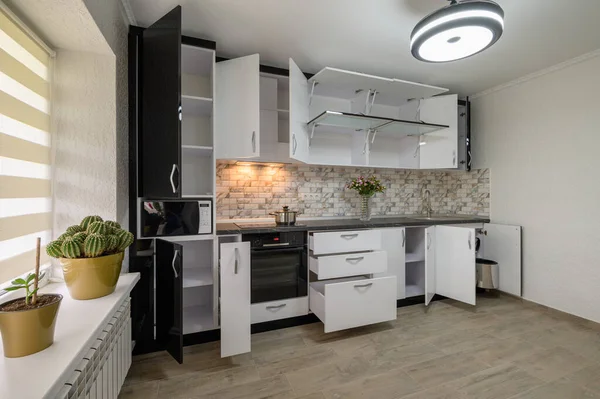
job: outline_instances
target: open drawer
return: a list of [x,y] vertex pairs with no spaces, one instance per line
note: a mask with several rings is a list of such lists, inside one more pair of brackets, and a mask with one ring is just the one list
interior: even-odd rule
[[382,242],[381,230],[356,230],[354,231],[342,231],[318,233],[312,233],[309,238],[309,249],[316,255],[355,252],[377,250],[381,250]]
[[352,254],[321,256],[317,257],[311,256],[309,262],[310,270],[316,274],[319,279],[327,279],[360,275],[365,274],[381,273],[387,271],[387,253],[384,251],[373,251],[375,252],[351,253]]
[[376,278],[356,277],[314,282],[310,284],[310,293],[309,298],[310,308],[324,324],[325,333],[396,319],[396,276],[388,276]]

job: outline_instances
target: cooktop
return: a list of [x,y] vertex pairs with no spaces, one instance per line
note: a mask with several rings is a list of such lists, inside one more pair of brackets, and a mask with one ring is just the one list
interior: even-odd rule
[[305,224],[295,223],[297,224],[291,225],[277,225],[276,223],[272,222],[264,222],[262,223],[235,223],[235,225],[242,229],[246,229],[267,228],[274,228],[297,227],[301,227],[306,226]]

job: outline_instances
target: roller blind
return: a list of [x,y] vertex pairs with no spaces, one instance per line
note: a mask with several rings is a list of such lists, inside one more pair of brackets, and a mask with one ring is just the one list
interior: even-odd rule
[[36,237],[42,237],[42,265],[50,264],[50,259],[45,253],[45,246],[51,238],[52,220],[50,124],[50,68],[51,56],[44,48],[11,13],[2,7],[0,11],[0,284],[35,268]]

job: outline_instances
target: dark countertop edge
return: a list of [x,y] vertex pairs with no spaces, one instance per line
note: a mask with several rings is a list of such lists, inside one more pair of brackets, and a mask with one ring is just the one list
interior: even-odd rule
[[429,220],[406,218],[376,218],[369,221],[361,221],[358,219],[340,219],[308,220],[300,222],[305,226],[284,226],[272,228],[240,229],[235,223],[217,223],[216,235],[255,234],[259,233],[289,231],[317,231],[332,230],[365,229],[395,227],[414,227],[440,225],[457,224],[490,223],[490,219],[485,217],[478,217],[458,216],[456,220],[447,218],[434,220]]

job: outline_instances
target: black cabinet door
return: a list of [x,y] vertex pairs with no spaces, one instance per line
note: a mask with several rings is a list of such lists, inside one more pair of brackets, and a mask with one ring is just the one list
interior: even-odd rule
[[142,102],[142,128],[140,136],[140,172],[142,196],[154,198],[179,198],[181,194],[181,35],[181,7],[178,6],[148,28],[143,31],[141,64],[142,86],[141,90]]
[[182,363],[183,357],[183,250],[181,245],[156,238],[156,336],[158,345],[172,355],[177,362]]

